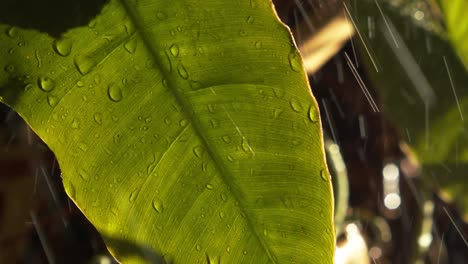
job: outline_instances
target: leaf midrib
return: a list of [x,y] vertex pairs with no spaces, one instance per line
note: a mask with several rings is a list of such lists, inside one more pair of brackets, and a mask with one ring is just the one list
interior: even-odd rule
[[[166,78],[167,82],[167,88],[171,91],[177,102],[182,108],[180,112],[185,115],[192,125],[197,136],[207,151],[208,154],[214,162],[215,166],[220,173],[220,177],[227,186],[233,187],[234,185],[228,178],[233,176],[225,167],[223,162],[221,161],[210,147],[206,139],[202,135],[202,133],[197,121],[186,109],[189,109],[188,105],[183,98],[177,91],[176,86],[174,83],[173,78]],[[162,62],[158,58],[156,50],[153,48],[149,39],[147,31],[142,23],[138,18],[138,13],[124,0],[118,0],[121,4],[128,15],[131,21],[135,26],[135,30],[137,31],[152,59],[156,64],[158,68],[163,74],[163,76],[171,76],[171,73],[164,69]],[[247,216],[245,217],[247,224],[267,255],[270,261],[276,263],[275,259],[258,232],[255,227],[250,216],[245,209],[245,205],[243,204],[242,199],[238,198],[242,196],[231,187],[230,191],[240,206],[239,207],[243,213]]]

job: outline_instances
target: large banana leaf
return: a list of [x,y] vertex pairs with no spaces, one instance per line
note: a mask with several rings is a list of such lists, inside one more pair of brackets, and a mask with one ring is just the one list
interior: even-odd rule
[[47,143],[56,155],[62,171],[66,191],[101,233],[116,258],[125,263],[154,262],[161,258],[178,263],[294,263],[331,263],[334,246],[331,187],[324,159],[322,137],[317,105],[310,92],[300,56],[287,29],[278,21],[269,0],[220,1],[158,0],[112,1],[105,5],[101,13],[86,26],[72,28],[58,38],[52,38],[42,26],[41,33],[32,27],[23,29],[10,25],[0,24],[0,93],[2,100],[15,109]]

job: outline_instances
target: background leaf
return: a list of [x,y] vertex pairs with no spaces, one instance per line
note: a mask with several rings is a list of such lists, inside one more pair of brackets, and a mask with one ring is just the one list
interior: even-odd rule
[[445,19],[445,23],[447,28],[448,34],[450,39],[462,60],[464,64],[466,69],[468,69],[468,19],[466,19],[466,10],[468,10],[468,1],[464,0],[438,0],[442,10]]
[[55,153],[59,161],[66,190],[105,238],[112,252],[123,262],[129,263],[154,260],[154,256],[178,263],[218,262],[264,263],[309,262],[331,263],[334,245],[330,180],[325,164],[317,106],[309,91],[301,60],[288,32],[275,16],[269,1],[172,1],[170,6],[164,1],[141,0],[137,1],[110,1],[103,9],[101,14],[84,26],[71,29],[58,38],[33,30],[0,24],[0,54],[1,60],[0,90],[3,100],[19,112]]
[[[468,158],[467,153],[468,146],[465,120],[468,108],[467,101],[468,91],[467,87],[468,79],[466,68],[460,58],[460,50],[455,50],[449,41],[443,38],[444,32],[438,33],[431,31],[431,27],[423,27],[416,25],[409,26],[409,21],[417,17],[423,20],[433,16],[428,9],[425,13],[415,8],[412,17],[404,17],[395,8],[382,3],[381,7],[385,16],[386,22],[374,1],[366,1],[366,5],[357,14],[361,20],[359,27],[365,37],[369,30],[362,22],[362,18],[372,15],[375,22],[375,30],[372,38],[364,38],[366,43],[371,51],[371,55],[380,67],[377,73],[363,47],[362,50],[369,75],[375,85],[379,90],[379,95],[383,103],[383,109],[400,129],[401,135],[413,148],[422,166],[425,184],[430,189],[440,189],[459,202],[465,212],[468,212],[468,205],[463,190],[467,188],[465,181],[460,181],[466,174],[464,168]],[[462,18],[457,18],[461,26],[466,22]],[[431,22],[420,21],[421,24],[427,25]],[[451,23],[448,17],[446,23]]]

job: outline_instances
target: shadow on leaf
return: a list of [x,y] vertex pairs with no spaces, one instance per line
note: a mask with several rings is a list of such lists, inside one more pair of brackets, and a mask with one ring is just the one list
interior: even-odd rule
[[23,28],[32,29],[47,33],[54,37],[58,37],[63,33],[72,28],[88,24],[90,20],[100,13],[101,9],[109,0],[2,0],[0,3],[0,22]]
[[137,258],[142,260],[148,263],[159,264],[163,264],[170,263],[166,256],[161,255],[150,248],[146,246],[137,244],[131,241],[127,240],[119,239],[108,236],[103,236],[104,239],[109,247],[113,249],[118,249],[119,255],[115,257],[117,257],[120,262],[122,259],[131,258]]

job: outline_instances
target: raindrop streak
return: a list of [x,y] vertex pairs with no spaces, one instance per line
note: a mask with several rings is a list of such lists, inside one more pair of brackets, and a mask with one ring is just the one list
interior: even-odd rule
[[179,48],[177,44],[173,44],[169,49],[171,54],[173,55],[171,56],[178,57],[179,53]]
[[181,77],[186,80],[187,80],[189,76],[188,73],[185,68],[182,64],[179,64],[177,68],[178,72],[180,76]]
[[318,115],[317,111],[314,106],[314,105],[311,104],[309,107],[308,116],[309,120],[314,123],[317,122],[318,122]]
[[132,54],[136,51],[137,45],[137,40],[134,38],[130,40],[124,44],[124,47],[127,52],[131,54]]
[[64,57],[68,56],[71,52],[72,48],[72,44],[73,44],[71,40],[66,38],[60,38],[62,39],[58,39],[54,40],[53,47],[57,54]]
[[320,173],[320,175],[323,181],[327,182],[329,181],[329,177],[325,169],[322,169]]
[[152,205],[153,209],[158,213],[162,213],[163,209],[163,205],[161,201],[160,200],[155,198],[154,200],[153,198]]
[[77,69],[80,73],[80,74],[85,75],[91,71],[96,65],[96,62],[90,58],[86,56],[82,55],[78,55],[80,56],[75,56],[74,61],[74,63]]
[[122,100],[123,98],[123,96],[122,91],[118,85],[113,84],[109,84],[108,89],[108,95],[110,100],[114,102],[118,102]]
[[464,119],[461,107],[460,106],[459,100],[456,92],[454,84],[452,78],[447,61],[444,55],[443,57],[444,63],[446,68],[450,83],[455,99],[460,116],[461,120],[464,121]]
[[468,243],[462,231],[461,231],[456,223],[444,205],[443,208],[443,209],[446,214],[451,222],[462,239],[467,247],[468,247]]
[[300,72],[302,68],[301,59],[300,61],[300,56],[296,50],[294,50],[290,52],[288,56],[289,62],[291,69],[295,72]]
[[294,111],[299,113],[303,111],[303,107],[299,101],[296,97],[292,97],[290,101],[290,105],[291,107]]
[[55,81],[48,77],[40,77],[38,80],[38,84],[39,88],[45,92],[49,92],[53,90],[55,87]]

